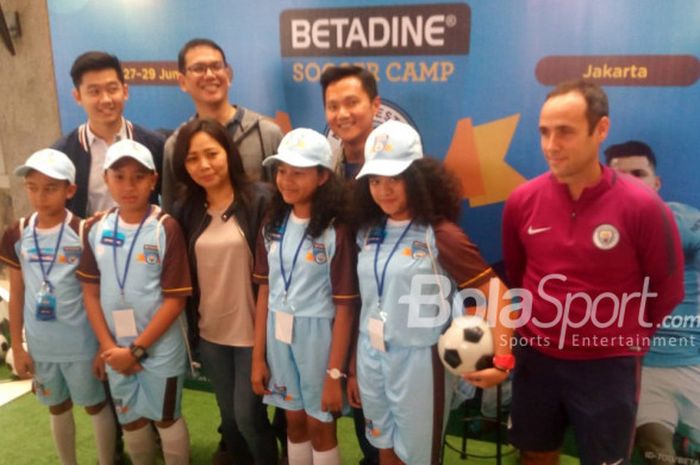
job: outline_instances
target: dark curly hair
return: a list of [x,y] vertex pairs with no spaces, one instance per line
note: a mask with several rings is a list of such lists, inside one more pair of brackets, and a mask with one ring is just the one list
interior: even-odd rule
[[227,155],[228,171],[231,184],[237,198],[242,198],[243,202],[247,202],[251,197],[252,184],[245,173],[240,155],[225,127],[215,120],[209,118],[193,119],[179,129],[174,149],[173,168],[175,176],[178,180],[185,184],[186,190],[181,197],[185,203],[193,201],[202,202],[206,200],[206,191],[192,179],[185,167],[185,162],[192,138],[199,132],[204,132],[218,142],[223,148]]
[[[344,184],[333,171],[318,165],[317,170],[321,173],[326,170],[329,175],[328,180],[316,189],[313,195],[311,206],[312,215],[305,233],[311,238],[318,238],[334,219],[339,222],[343,222],[343,196]],[[292,207],[285,202],[280,192],[276,189],[268,208],[268,222],[265,228],[265,237],[271,240],[271,233],[281,228]]]
[[[461,194],[461,186],[458,180],[452,173],[447,171],[439,161],[427,157],[416,160],[404,171],[396,177],[405,179],[408,208],[415,223],[433,225],[442,220],[457,221],[460,212]],[[356,182],[352,198],[351,213],[355,229],[366,227],[378,224],[383,220],[385,214],[372,198],[369,187],[369,179],[373,176],[369,175],[361,178]]]

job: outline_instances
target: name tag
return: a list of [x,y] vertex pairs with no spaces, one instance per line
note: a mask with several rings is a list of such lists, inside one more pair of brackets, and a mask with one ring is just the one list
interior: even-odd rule
[[381,320],[373,318],[369,318],[368,323],[368,330],[370,338],[370,343],[372,348],[382,352],[386,352],[386,348],[384,340],[384,322]]
[[112,310],[112,315],[115,331],[115,335],[117,339],[128,338],[134,338],[138,336],[134,313],[133,309]]
[[294,318],[293,314],[279,311],[275,313],[275,337],[277,340],[286,344],[291,344],[293,339],[293,332]]
[[115,246],[119,247],[123,246],[125,239],[125,234],[118,232],[115,237],[114,231],[108,230],[104,230],[101,238],[99,243],[110,246]]

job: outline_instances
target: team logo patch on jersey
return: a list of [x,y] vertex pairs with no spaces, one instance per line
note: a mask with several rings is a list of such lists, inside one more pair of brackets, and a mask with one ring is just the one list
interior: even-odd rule
[[110,246],[115,246],[120,247],[124,244],[125,238],[124,234],[118,232],[115,237],[114,231],[108,230],[104,230],[101,238],[99,243]]
[[325,245],[324,243],[318,243],[314,242],[312,245],[313,260],[318,264],[323,264],[327,262],[327,255]]
[[81,246],[64,246],[63,249],[64,257],[63,255],[64,260],[63,263],[75,264],[79,261],[81,254]]
[[421,259],[428,255],[429,250],[427,245],[425,242],[417,241],[413,241],[411,251],[411,255],[413,259]]
[[595,246],[602,250],[609,250],[613,248],[618,244],[620,237],[620,233],[613,225],[607,224],[600,225],[594,230],[592,238]]
[[158,248],[156,245],[144,244],[143,248],[143,252],[144,262],[150,265],[155,265],[160,263]]

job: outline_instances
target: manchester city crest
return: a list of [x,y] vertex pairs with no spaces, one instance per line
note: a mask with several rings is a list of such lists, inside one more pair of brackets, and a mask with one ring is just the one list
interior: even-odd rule
[[618,244],[620,237],[620,233],[613,225],[607,224],[601,224],[594,230],[592,238],[595,246],[602,250],[609,250],[613,248]]

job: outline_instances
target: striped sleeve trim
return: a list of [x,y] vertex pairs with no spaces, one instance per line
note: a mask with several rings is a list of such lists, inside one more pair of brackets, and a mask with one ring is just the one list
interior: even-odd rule
[[192,291],[192,287],[182,287],[180,288],[179,288],[162,289],[162,293],[175,293],[190,292]]
[[459,284],[458,288],[462,289],[467,287],[475,283],[480,281],[484,278],[489,275],[494,274],[493,268],[489,267],[474,277]]
[[0,261],[14,268],[21,269],[21,265],[18,263],[6,257],[2,256],[0,256]]
[[76,270],[76,274],[80,277],[88,279],[97,280],[99,280],[100,276],[101,275],[95,275],[89,274],[79,270]]
[[359,294],[347,295],[334,295],[336,294],[332,295],[332,298],[336,300],[347,300],[356,299],[360,297],[360,295]]
[[268,280],[268,275],[253,273],[253,278],[257,280],[262,280],[267,282]]

